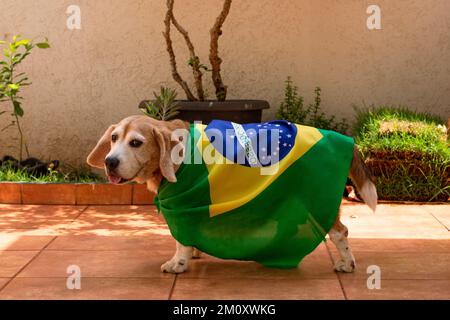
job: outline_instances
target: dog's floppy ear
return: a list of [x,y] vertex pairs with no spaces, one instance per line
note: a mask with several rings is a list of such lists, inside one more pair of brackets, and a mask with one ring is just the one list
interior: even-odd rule
[[87,158],[87,162],[90,166],[100,168],[104,168],[105,157],[109,153],[110,149],[110,142],[112,131],[115,129],[116,125],[111,125],[106,131],[100,139],[97,144],[88,156]]
[[160,151],[160,157],[159,164],[161,175],[165,178],[170,182],[178,182],[175,174],[175,165],[171,158],[172,145],[171,138],[171,134],[169,130],[161,128],[154,127],[153,129],[154,137],[159,147]]

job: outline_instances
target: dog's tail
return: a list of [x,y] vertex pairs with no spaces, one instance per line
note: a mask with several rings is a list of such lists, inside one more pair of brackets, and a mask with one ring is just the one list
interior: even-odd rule
[[353,159],[351,164],[350,173],[350,177],[357,189],[357,190],[366,204],[375,212],[378,198],[376,189],[375,185],[372,181],[372,176],[364,162],[361,157],[361,156],[355,145]]

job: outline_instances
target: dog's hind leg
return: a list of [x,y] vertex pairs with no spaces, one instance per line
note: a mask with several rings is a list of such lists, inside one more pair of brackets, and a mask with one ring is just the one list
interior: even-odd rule
[[161,271],[171,273],[181,273],[187,270],[189,261],[192,257],[193,251],[193,247],[188,247],[183,245],[177,241],[176,246],[176,252],[172,259],[168,261],[161,266]]
[[345,272],[353,272],[356,266],[355,259],[353,255],[347,239],[348,235],[348,228],[340,222],[340,218],[338,214],[338,217],[329,233],[329,237],[336,247],[341,258],[340,260],[336,262],[334,267],[336,271]]

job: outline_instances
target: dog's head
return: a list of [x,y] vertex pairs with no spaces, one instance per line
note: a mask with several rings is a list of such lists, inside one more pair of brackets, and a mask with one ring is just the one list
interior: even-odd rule
[[155,120],[145,116],[131,116],[108,128],[87,158],[87,163],[93,167],[104,168],[110,182],[115,184],[119,184],[131,181],[142,183],[159,176],[164,177],[171,182],[176,182],[176,177],[175,175],[176,167],[171,159],[171,151],[174,145],[181,143],[179,140],[171,141],[171,135],[172,131],[179,128],[186,128],[186,126],[181,120],[176,120],[168,122]]

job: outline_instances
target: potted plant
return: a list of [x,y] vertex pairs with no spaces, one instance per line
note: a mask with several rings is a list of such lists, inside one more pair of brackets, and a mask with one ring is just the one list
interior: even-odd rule
[[[176,19],[174,15],[174,0],[167,0],[167,10],[164,22],[165,30],[163,33],[165,40],[173,78],[180,86],[186,95],[187,100],[178,100],[178,113],[177,118],[192,122],[197,120],[207,124],[214,119],[220,119],[244,123],[261,121],[262,110],[269,108],[269,102],[262,100],[226,100],[227,96],[227,87],[222,80],[221,71],[222,60],[219,55],[218,42],[219,38],[222,34],[222,27],[230,11],[232,0],[224,0],[222,9],[213,26],[210,30],[210,51],[209,56],[210,68],[202,63],[195,51],[195,48],[187,32]],[[184,39],[190,55],[187,63],[192,70],[194,80],[195,92],[193,92],[187,83],[178,72],[175,53],[173,48],[171,34],[171,25],[181,34]],[[216,100],[207,100],[203,86],[203,77],[206,73],[210,73],[215,90]],[[148,101],[141,101],[139,109],[146,109]]]

